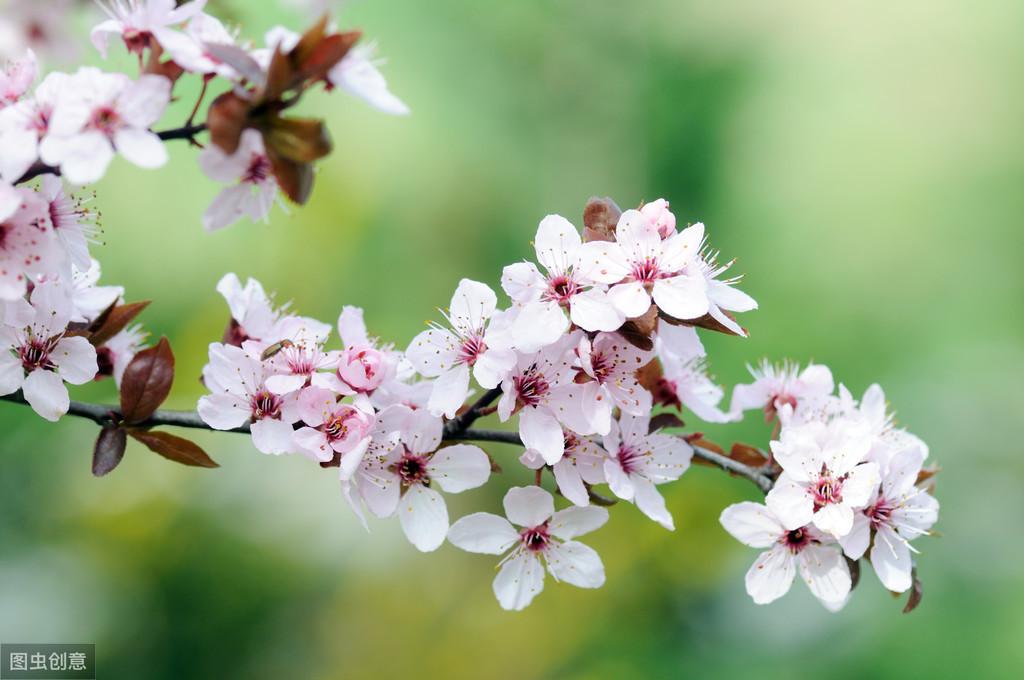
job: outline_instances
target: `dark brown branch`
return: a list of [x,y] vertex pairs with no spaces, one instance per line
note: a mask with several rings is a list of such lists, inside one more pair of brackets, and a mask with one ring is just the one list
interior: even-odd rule
[[[192,140],[197,135],[206,130],[206,124],[201,124],[197,125],[189,125],[177,128],[161,131],[156,133],[159,138],[165,141],[185,139]],[[14,183],[19,184],[27,182],[35,178],[45,174],[59,175],[61,170],[57,167],[48,165],[39,161],[32,165],[24,175]]]

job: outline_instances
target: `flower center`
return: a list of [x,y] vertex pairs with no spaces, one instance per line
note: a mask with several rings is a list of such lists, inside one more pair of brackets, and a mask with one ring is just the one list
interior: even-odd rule
[[597,382],[602,383],[608,379],[612,372],[614,363],[609,356],[603,353],[595,353],[591,355],[591,365],[594,377]]
[[473,335],[463,341],[458,354],[458,361],[470,366],[474,366],[480,355],[486,351],[487,347],[482,338],[478,335]]
[[642,261],[634,263],[633,268],[631,273],[634,280],[645,283],[652,283],[661,277],[660,268],[656,258],[648,257]]
[[811,543],[811,538],[804,527],[787,532],[782,538],[781,541],[792,554],[797,554]]
[[403,486],[409,486],[415,484],[422,484],[429,487],[430,479],[426,466],[427,462],[426,457],[414,454],[407,450],[395,466],[395,471],[400,477]]
[[815,511],[829,504],[842,503],[842,478],[834,478],[828,471],[823,468],[821,475],[811,489],[815,507]]
[[580,287],[573,279],[566,275],[557,275],[548,279],[548,288],[541,297],[548,301],[554,301],[561,305],[567,305],[570,299],[579,292]]
[[127,49],[129,53],[140,54],[144,49],[148,47],[153,37],[152,33],[148,31],[131,28],[124,31],[122,36]]
[[621,445],[617,454],[618,461],[623,471],[627,474],[632,473],[638,469],[641,456],[637,450],[627,445]]
[[551,540],[548,530],[548,524],[546,521],[544,524],[530,528],[525,528],[520,531],[520,539],[524,548],[535,553],[544,551],[548,546]]
[[545,395],[549,392],[550,386],[543,375],[539,373],[535,367],[531,367],[528,372],[516,376],[513,380],[514,389],[516,390],[518,403],[523,406],[535,406],[540,403]]
[[20,347],[18,351],[20,360],[25,371],[30,372],[36,370],[54,370],[55,366],[50,359],[50,356],[60,338],[56,337],[46,340],[32,338]]
[[870,521],[873,528],[877,529],[882,526],[890,523],[892,514],[895,508],[884,498],[880,498],[876,503],[865,511],[865,513]]
[[89,122],[89,127],[99,131],[108,136],[112,136],[120,124],[120,117],[116,110],[109,106],[103,106],[94,111]]
[[266,390],[261,390],[252,397],[251,402],[252,416],[253,420],[260,420],[266,418],[280,419],[282,402],[279,396],[273,394]]
[[271,175],[272,167],[268,157],[262,154],[253,153],[250,162],[242,178],[242,182],[257,184],[264,182]]
[[337,413],[324,423],[323,427],[323,431],[329,441],[333,442],[347,437],[349,432],[348,421],[355,415],[349,411],[348,413]]

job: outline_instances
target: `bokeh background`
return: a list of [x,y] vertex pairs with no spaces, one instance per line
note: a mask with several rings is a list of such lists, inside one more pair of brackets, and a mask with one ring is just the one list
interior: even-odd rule
[[[574,1],[368,0],[347,5],[342,19],[378,41],[388,79],[415,112],[407,119],[385,117],[345,95],[311,97],[306,109],[327,114],[337,150],[321,167],[311,205],[212,235],[202,233],[199,215],[218,189],[195,169],[194,152],[178,144],[165,171],[144,173],[119,160],[97,189],[107,244],[97,251],[107,282],[126,285],[129,299],[154,299],[143,319],[151,332],[170,337],[180,364],[171,406],[192,407],[208,342],[220,337],[227,311],[212,287],[227,270],[258,278],[304,313],[333,321],[343,303],[363,306],[372,332],[403,347],[465,275],[497,286],[502,265],[531,255],[529,241],[541,217],[553,211],[577,221],[587,197],[608,194],[627,207],[664,195],[682,221],[704,221],[762,307],[744,318],[752,338],[707,337],[713,371],[724,385],[745,381],[745,364],[765,357],[823,361],[856,393],[880,381],[901,422],[930,443],[942,506],[938,536],[918,541],[925,601],[907,616],[867,569],[846,611],[829,615],[797,582],[788,597],[766,608],[750,603],[741,580],[755,553],[729,538],[716,522],[723,506],[758,495],[750,484],[701,467],[664,489],[678,529],[669,534],[626,504],[613,509],[611,523],[588,539],[606,560],[608,584],[596,593],[553,584],[522,614],[503,613],[490,592],[494,560],[445,547],[423,556],[404,541],[396,522],[376,521],[367,535],[344,505],[334,476],[299,458],[262,457],[242,437],[201,433],[197,438],[223,466],[213,471],[178,467],[131,443],[122,467],[100,481],[88,473],[94,425],[70,418],[51,426],[18,406],[0,404],[0,640],[96,643],[103,678],[759,678],[1018,677],[1024,664],[1021,415],[1024,411],[1024,279],[1020,263],[1024,173],[1023,4],[1012,0],[871,2]],[[210,2],[255,38],[278,21],[297,27],[309,19],[282,2]],[[526,481],[513,462],[518,451],[493,446],[508,471],[485,488],[451,498],[451,514],[497,509],[506,487]],[[742,426],[706,429],[722,439],[764,443],[769,431],[753,413]],[[111,400],[114,387],[107,382],[75,391],[78,399]],[[187,90],[165,122],[182,121],[193,97]]]

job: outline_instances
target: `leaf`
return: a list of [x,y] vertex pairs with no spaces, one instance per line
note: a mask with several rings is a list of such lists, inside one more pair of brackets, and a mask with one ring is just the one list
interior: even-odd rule
[[210,468],[220,467],[217,463],[211,459],[201,447],[191,441],[163,431],[156,431],[137,429],[128,429],[128,434],[154,452],[168,459],[183,465]]
[[307,202],[311,193],[313,181],[313,170],[311,165],[307,163],[296,163],[285,158],[272,148],[267,147],[267,155],[271,162],[276,180],[279,186],[288,198],[297,204],[301,205]]
[[150,303],[150,300],[122,305],[114,305],[91,326],[92,331],[89,337],[90,342],[94,347],[99,347],[116,335],[140,314]]
[[[683,320],[674,318],[659,310],[659,316],[668,323],[679,326],[685,326],[701,328],[730,335],[738,336],[738,334],[728,328],[715,319],[710,314],[694,319]],[[724,313],[732,319],[733,315],[723,310]]]
[[250,112],[252,107],[251,103],[242,99],[232,92],[226,92],[217,97],[209,107],[206,123],[212,142],[227,154],[234,154],[238,149],[242,132],[248,125]]
[[277,115],[270,115],[260,119],[259,126],[264,138],[265,146],[275,151],[287,160],[297,163],[309,163],[324,157],[330,153],[332,146],[327,129],[322,120],[302,118],[288,118]]
[[166,337],[162,337],[156,346],[139,352],[127,366],[122,378],[120,399],[123,420],[130,424],[139,423],[148,419],[165,400],[170,392],[174,376],[174,357]]
[[92,464],[92,473],[97,477],[102,477],[117,467],[123,458],[126,447],[126,433],[124,429],[117,426],[104,426],[101,431],[95,443]]
[[685,426],[684,422],[676,415],[668,412],[664,412],[653,417],[650,421],[649,428],[649,432],[653,433],[658,430],[670,428],[680,428]]
[[638,348],[645,351],[649,351],[653,350],[654,345],[649,333],[644,333],[634,320],[627,320],[620,328],[618,332],[626,341]]
[[942,469],[936,464],[931,464],[931,465],[924,467],[920,470],[917,478],[914,485],[919,485],[926,481],[927,481],[934,477]]
[[768,462],[768,457],[759,449],[753,446],[741,443],[734,443],[730,450],[729,457],[736,461],[752,467],[760,467],[764,465]]
[[344,33],[331,35],[326,37],[318,44],[310,50],[296,66],[298,70],[297,77],[302,80],[315,82],[326,78],[327,74],[337,63],[341,61],[358,41],[362,35],[360,31],[351,31]]
[[916,566],[912,570],[912,584],[909,596],[903,609],[903,613],[910,613],[918,607],[923,597],[923,591],[922,584],[917,575]]

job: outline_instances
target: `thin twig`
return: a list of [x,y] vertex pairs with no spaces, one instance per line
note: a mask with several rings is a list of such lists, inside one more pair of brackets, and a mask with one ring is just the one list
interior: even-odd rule
[[486,392],[471,406],[466,411],[449,421],[445,425],[445,435],[457,435],[465,431],[479,418],[485,414],[485,410],[496,400],[501,396],[502,392],[500,387],[490,389]]

